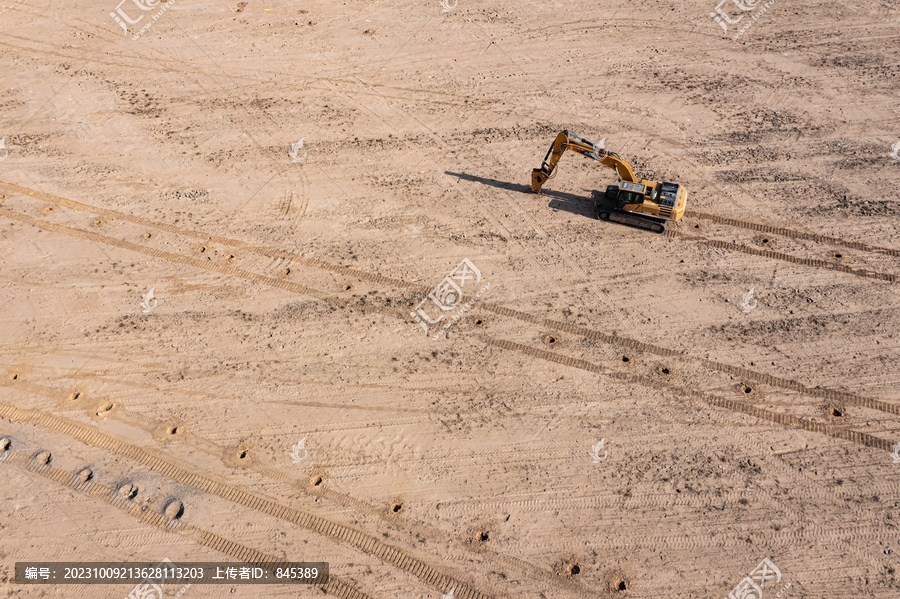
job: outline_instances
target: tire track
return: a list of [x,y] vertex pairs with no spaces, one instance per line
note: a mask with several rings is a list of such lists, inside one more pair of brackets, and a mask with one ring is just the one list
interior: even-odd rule
[[320,291],[295,283],[276,278],[261,275],[239,268],[198,259],[141,245],[90,231],[65,226],[43,221],[27,215],[13,211],[0,205],[0,214],[12,220],[18,220],[45,230],[63,234],[73,237],[110,245],[124,249],[177,263],[196,267],[242,278],[255,282],[276,287],[290,291],[324,300],[330,297]]
[[841,264],[820,259],[804,258],[771,250],[760,249],[737,243],[710,239],[703,237],[685,234],[672,229],[668,229],[661,234],[666,237],[684,239],[714,248],[735,251],[755,256],[764,257],[801,265],[832,270],[860,277],[895,282],[900,278],[894,274],[862,269],[857,269]]
[[[665,492],[651,492],[624,497],[618,494],[575,496],[564,495],[549,497],[536,493],[521,493],[525,497],[520,499],[513,495],[506,499],[498,499],[493,495],[441,502],[441,511],[457,518],[473,518],[468,502],[478,502],[484,511],[509,512],[511,508],[521,512],[545,512],[549,510],[597,510],[620,509],[624,511],[647,509],[682,508],[699,509],[708,508],[710,504],[709,498],[702,494],[673,496]],[[821,485],[808,490],[809,498],[823,501],[827,498],[842,502],[847,501],[847,497],[836,493]],[[753,493],[742,490],[731,490],[716,496],[716,501],[734,505],[742,498],[751,497]],[[898,493],[898,483],[881,483],[876,485],[866,485],[867,491],[874,491],[882,497],[888,496],[895,497]],[[803,485],[819,484],[817,480],[801,476]],[[737,432],[749,446],[758,445],[741,432]],[[862,521],[865,517],[865,511],[857,508],[857,515]],[[797,478],[797,472],[791,471],[791,478]],[[775,455],[768,451],[764,451],[769,455]]]
[[[308,266],[351,276],[373,283],[384,283],[427,292],[430,288],[415,284],[328,263],[323,261],[276,249],[257,246],[250,246],[241,241],[153,221],[119,212],[89,205],[6,182],[0,181],[0,188],[57,204],[75,210],[95,213],[108,218],[116,218],[144,226],[153,227],[175,234],[184,235],[233,247],[240,247],[271,258],[287,258]],[[719,249],[724,249],[801,265],[828,269],[865,278],[895,282],[900,278],[894,274],[854,268],[841,264],[818,259],[803,258],[771,250],[760,249],[740,244],[691,235],[669,229],[662,236],[688,240]],[[891,255],[900,256],[900,251],[887,248],[777,227],[700,213],[691,213],[696,216],[735,226],[780,234],[797,239],[806,239]]]
[[[43,41],[12,35],[7,32],[5,37],[20,42],[16,44],[0,40],[0,45],[21,52],[103,65],[128,69],[151,70],[161,74],[171,74],[183,76],[206,77],[214,80],[217,76],[193,67],[193,63],[168,56],[161,62],[157,59],[150,61],[139,55],[112,54],[112,59],[99,58],[93,54],[85,55],[80,48],[69,48],[70,53],[38,46],[38,44],[48,45]],[[382,83],[368,86],[392,90],[395,96],[355,89],[341,91],[352,96],[370,96],[380,99],[386,98],[405,101],[415,104],[428,103],[443,107],[471,110],[505,116],[510,114],[531,119],[533,115],[526,113],[515,113],[508,109],[493,108],[481,100],[478,105],[473,105],[470,96],[444,91],[401,87]],[[263,80],[251,75],[258,75],[260,71],[237,68],[244,73],[228,75],[233,80],[242,81],[248,87],[254,86],[258,87],[276,85],[283,82],[278,78],[287,76],[304,80],[303,89],[334,93],[334,88],[318,84],[346,85],[357,85],[359,81],[347,78],[304,75],[295,72],[271,71],[265,74],[269,79]],[[364,70],[357,73],[350,73],[347,77],[369,75],[370,71]],[[405,92],[424,96],[420,98],[399,95]],[[475,50],[467,50],[470,55]],[[210,92],[209,97],[216,98]]]
[[97,207],[6,182],[0,180],[0,189],[18,193],[60,205],[73,210],[94,213],[112,219],[124,220],[128,222],[206,241],[218,243],[231,247],[240,248],[271,258],[289,259],[304,265],[356,278],[367,282],[384,284],[423,291],[431,291],[430,287],[329,263],[324,261],[277,249],[250,245],[244,242],[203,232],[158,222],[116,211]]
[[424,561],[358,530],[297,509],[280,504],[270,498],[228,483],[212,475],[199,473],[196,466],[167,455],[158,455],[110,435],[98,431],[88,425],[49,413],[21,408],[0,401],[0,417],[37,426],[75,439],[83,443],[130,459],[151,470],[196,490],[210,494],[350,545],[408,572],[444,593],[455,587],[458,599],[490,599],[490,595],[482,593],[457,577],[448,575],[429,565]]
[[5,190],[39,199],[71,209],[83,212],[91,212],[103,217],[120,220],[177,234],[234,247],[244,246],[244,243],[224,237],[211,235],[198,231],[154,221],[125,213],[89,205],[51,194],[28,188],[12,183],[0,181],[0,188]]
[[890,451],[892,443],[869,434],[815,422],[808,419],[762,409],[746,402],[724,398],[668,383],[663,383],[644,377],[611,371],[593,363],[583,360],[505,340],[501,340],[478,334],[474,335],[488,345],[524,354],[539,359],[577,368],[597,374],[601,374],[631,383],[636,383],[659,390],[668,390],[689,398],[732,411],[749,415],[791,428],[824,434],[879,449]]
[[[431,540],[439,544],[444,543],[447,537],[446,531],[418,523],[412,528],[383,510],[338,491],[309,483],[305,484],[300,480],[281,471],[251,460],[248,464],[241,464],[241,468],[255,471],[271,479],[281,481],[312,496],[319,497],[362,512],[396,527],[404,533],[415,537],[424,534],[430,535]],[[116,401],[112,410],[102,413],[105,418],[113,419],[133,427],[150,433],[159,440],[177,440],[215,457],[220,458],[235,448],[218,444],[208,439],[184,430],[180,422],[177,436],[167,432],[173,421],[151,420],[144,416],[130,413]],[[567,588],[584,593],[589,591],[571,581],[561,580],[556,575],[521,558],[480,548],[474,549],[461,537],[452,537],[464,551],[477,553],[483,557],[521,571],[533,579],[538,579],[551,586]],[[76,397],[57,389],[18,379],[14,381],[0,381],[0,385],[10,388],[18,389],[57,400],[62,407],[63,397],[67,408],[97,406],[99,400],[80,394]],[[496,464],[496,453],[520,454],[518,450],[512,450],[478,455],[467,459],[473,460],[480,459]],[[550,451],[551,445],[529,444],[532,449]]]
[[[900,416],[900,404],[894,404],[852,393],[820,387],[811,387],[800,382],[688,355],[684,351],[671,349],[617,335],[598,331],[579,326],[538,317],[502,306],[483,301],[478,304],[484,310],[525,322],[581,336],[589,339],[670,358],[677,358],[704,366],[709,369],[756,382],[809,395],[826,401],[843,402]],[[179,263],[234,276],[323,300],[339,299],[314,289],[278,278],[265,276],[232,266],[218,264],[152,248],[97,233],[50,223],[0,206],[0,213],[8,218],[21,221],[43,229],[114,246]],[[351,276],[374,283],[384,283],[427,292],[430,288],[413,283],[399,281],[383,276],[303,257],[279,250],[266,249],[260,253],[270,256],[290,258],[311,266]],[[405,320],[405,315],[398,311],[369,306],[367,309]],[[240,245],[244,242],[222,238],[216,238],[191,230],[191,236],[201,236],[205,239],[226,239],[230,245]],[[92,207],[75,202],[81,209],[96,211]],[[711,244],[726,243],[699,238]],[[767,250],[746,249],[761,253],[772,253]],[[10,184],[0,182],[0,188],[9,188]],[[13,186],[15,191],[30,189]],[[133,216],[144,223],[153,223]],[[50,195],[34,192],[42,196]]]
[[[829,486],[813,476],[780,458],[767,461],[767,468],[770,472],[803,486],[805,492],[819,502],[831,502],[835,505],[842,505],[848,517],[844,518],[844,522],[865,522],[873,520],[871,511],[855,500],[856,494],[837,491],[840,487]],[[873,492],[888,501],[896,497],[898,492],[898,483],[893,480],[881,482],[874,478],[865,481],[866,493]],[[785,515],[793,520],[793,525],[805,529],[811,525],[819,527],[814,521],[811,522],[805,510],[790,509]],[[841,542],[845,547],[845,551],[855,555],[858,563],[863,563],[869,556],[859,546],[851,544],[846,538],[826,539],[831,542]],[[745,432],[737,431],[737,435],[744,446],[750,448],[755,447],[760,454],[767,454],[771,449],[766,447],[757,440],[749,436]],[[876,522],[878,529],[875,534],[881,535],[884,524]],[[872,543],[866,543],[861,547],[873,547]]]
[[[840,542],[847,548],[855,547],[854,543],[872,545],[875,540],[891,543],[896,539],[896,535],[876,530],[871,525],[863,524],[847,525],[831,528],[815,524],[806,524],[802,530],[783,530],[766,534],[771,543],[784,547],[797,546],[814,541],[821,543]],[[609,544],[616,549],[631,550],[642,548],[658,550],[661,546],[671,550],[676,550],[693,552],[715,547],[719,550],[735,549],[745,546],[747,542],[738,535],[724,539],[717,535],[689,533],[660,534],[635,534],[625,540],[611,539]],[[849,549],[859,557],[864,556],[861,551]],[[764,521],[765,517],[758,520]]]
[[[176,440],[217,458],[235,449],[231,446],[222,445],[183,429],[182,421],[177,421],[178,433],[166,433],[167,429],[177,424],[172,420],[157,420],[130,412],[118,402],[114,402],[113,408],[102,413],[104,418],[116,420],[134,428],[148,432],[159,440]],[[300,486],[302,481],[281,471],[250,460],[248,464],[242,464],[241,468],[255,471],[267,477],[289,484],[314,496],[321,497],[358,510],[392,524],[398,524],[397,519],[386,514],[383,510],[332,489],[321,487]],[[481,462],[495,464],[513,463],[515,456],[521,455],[521,450],[515,447],[450,460],[458,464]],[[0,385],[10,388],[15,388],[61,401],[65,393],[53,388],[19,380],[15,382],[0,381]],[[69,394],[66,408],[70,408],[100,405],[97,401],[82,395],[76,398]],[[529,450],[546,453],[559,451],[560,445],[553,443],[538,443],[528,442]],[[331,461],[330,466],[357,465],[359,461]],[[391,458],[398,463],[420,461],[419,457]],[[429,533],[440,535],[441,531],[432,528]],[[495,553],[494,558],[503,559],[503,555]],[[406,529],[408,533],[420,532],[413,529]],[[520,413],[503,414],[518,417]],[[377,410],[393,411],[390,407]],[[327,407],[335,407],[327,404],[315,404]],[[569,502],[570,498],[555,501]],[[469,415],[476,412],[462,412]]]
[[797,392],[828,401],[843,402],[900,416],[900,405],[894,404],[848,392],[816,386],[812,387],[794,380],[758,372],[744,368],[691,356],[681,350],[675,350],[617,335],[613,333],[605,333],[579,326],[539,317],[487,302],[480,302],[481,308],[499,315],[513,318],[543,327],[573,334],[592,340],[616,346],[644,352],[667,358],[676,358],[686,362],[698,364],[712,370],[770,386]]
[[[246,563],[267,564],[285,563],[284,559],[270,555],[193,526],[169,518],[134,501],[124,498],[113,489],[90,480],[83,482],[79,474],[40,463],[26,455],[20,454],[13,454],[4,459],[5,463],[16,466],[89,496],[100,499],[144,523],[165,531],[183,535],[197,543]],[[369,599],[368,595],[329,573],[328,582],[314,584],[328,594],[333,594],[344,599]]]
[[845,240],[825,235],[794,230],[776,226],[758,223],[691,210],[688,216],[711,221],[719,224],[723,224],[760,232],[769,233],[800,240],[808,240],[831,245],[870,252],[884,254],[900,258],[900,250],[853,241]]
[[519,37],[532,33],[537,33],[540,37],[533,37],[529,39],[545,39],[548,34],[548,30],[557,29],[562,33],[579,32],[586,29],[608,29],[611,23],[626,23],[629,32],[633,30],[674,31],[679,31],[687,34],[706,37],[716,40],[721,40],[721,34],[701,32],[694,28],[688,29],[677,28],[680,22],[673,23],[668,21],[658,24],[647,24],[647,20],[617,17],[601,19],[582,19],[575,21],[547,24],[544,28],[524,30],[518,33]]

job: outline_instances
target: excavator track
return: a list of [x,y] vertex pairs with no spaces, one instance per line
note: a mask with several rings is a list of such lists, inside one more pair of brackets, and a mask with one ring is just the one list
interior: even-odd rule
[[665,221],[654,217],[629,212],[613,208],[598,207],[597,208],[597,217],[602,220],[615,222],[655,232],[661,234],[665,232]]

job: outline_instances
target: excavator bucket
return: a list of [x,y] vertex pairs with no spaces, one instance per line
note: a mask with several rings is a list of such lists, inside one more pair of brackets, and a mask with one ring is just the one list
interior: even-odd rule
[[531,184],[533,193],[540,193],[542,187],[549,177],[548,173],[543,169],[532,169],[532,182]]

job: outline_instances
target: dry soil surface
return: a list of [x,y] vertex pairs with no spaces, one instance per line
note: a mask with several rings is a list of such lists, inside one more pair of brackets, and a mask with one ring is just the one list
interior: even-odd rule
[[[756,3],[674,2],[301,1],[109,0],[0,0],[0,546],[0,597],[125,597],[134,585],[30,585],[14,579],[14,563],[29,561],[328,561],[328,585],[165,585],[165,597],[526,598],[759,599],[794,598],[894,599],[900,595],[900,448],[900,295],[900,164],[889,155],[900,137],[900,18],[897,1]],[[564,128],[621,154],[645,177],[678,182],[689,190],[687,213],[661,235],[595,219],[593,204],[616,174],[577,155],[566,155],[542,196],[529,193],[530,173]]]

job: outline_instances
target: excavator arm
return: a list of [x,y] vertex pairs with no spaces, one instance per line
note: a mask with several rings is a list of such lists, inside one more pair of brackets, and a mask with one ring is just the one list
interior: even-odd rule
[[608,167],[615,170],[620,180],[633,183],[639,183],[629,163],[617,154],[609,151],[594,144],[567,131],[562,131],[556,138],[546,155],[541,167],[532,171],[532,191],[539,194],[543,185],[552,176],[561,157],[566,150],[572,150],[588,158],[595,160]]

